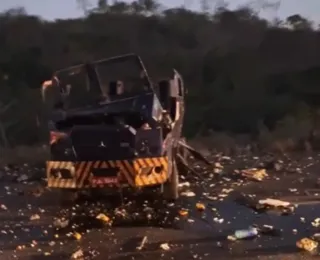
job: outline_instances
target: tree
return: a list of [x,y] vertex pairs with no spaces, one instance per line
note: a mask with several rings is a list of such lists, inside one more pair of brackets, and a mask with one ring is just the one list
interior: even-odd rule
[[131,9],[133,13],[137,14],[141,14],[143,12],[144,8],[141,4],[141,3],[137,1],[133,1],[131,4]]
[[92,10],[92,12],[96,12],[103,13],[107,12],[109,9],[108,0],[98,0],[97,7]]
[[[316,107],[320,98],[317,93],[320,82],[319,73],[309,73],[301,73],[320,63],[318,58],[320,36],[311,27],[307,33],[300,33],[280,27],[280,22],[269,23],[257,15],[257,11],[247,6],[229,11],[224,1],[207,0],[209,4],[216,3],[216,10],[211,14],[178,8],[161,10],[157,1],[152,0],[120,1],[76,0],[88,16],[77,19],[50,21],[43,21],[32,16],[25,15],[21,12],[12,12],[0,16],[0,103],[5,104],[17,99],[17,106],[1,114],[1,122],[8,122],[12,118],[19,118],[18,129],[19,133],[14,131],[15,127],[9,130],[6,126],[2,128],[1,143],[12,143],[12,137],[19,144],[38,139],[38,129],[34,119],[36,114],[45,119],[45,111],[42,107],[40,91],[31,88],[40,86],[42,81],[49,78],[54,70],[85,61],[98,59],[127,52],[135,52],[141,56],[155,82],[169,75],[171,68],[175,68],[183,75],[185,84],[188,88],[186,124],[185,128],[189,133],[198,132],[197,128],[200,124],[209,130],[216,130],[236,132],[254,128],[259,120],[263,120],[268,117],[270,127],[287,113],[295,113],[298,101],[304,100],[310,107]],[[309,27],[309,21],[299,15],[286,19],[296,29],[303,30]],[[268,80],[273,74],[286,74],[285,81],[277,78],[272,81]],[[45,122],[40,122],[41,127],[45,128]],[[91,8],[89,3],[96,3]],[[272,88],[278,91],[267,91]]]
[[108,0],[98,0],[98,4],[97,4],[99,9],[104,10],[106,10],[108,6]]
[[142,6],[144,11],[148,14],[153,14],[157,11],[159,7],[159,3],[155,0],[138,0],[139,5]]
[[79,7],[84,13],[86,15],[90,14],[92,7],[91,3],[87,0],[76,0]]
[[11,8],[1,13],[2,16],[15,16],[13,17],[20,16],[26,16],[27,14],[27,13],[24,7],[17,7],[15,8]]
[[287,16],[286,22],[292,29],[297,30],[308,30],[312,29],[312,22],[311,22],[307,19],[298,14],[294,14],[296,15],[292,15],[288,17]]
[[130,9],[130,5],[125,2],[119,1],[119,3],[118,1],[114,2],[109,8],[109,11],[112,13],[122,14],[127,13]]

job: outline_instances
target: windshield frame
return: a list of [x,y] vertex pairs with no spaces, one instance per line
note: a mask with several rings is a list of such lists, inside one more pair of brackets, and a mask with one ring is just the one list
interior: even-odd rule
[[[146,85],[148,91],[152,90],[153,92],[154,90],[154,86],[153,88],[152,82],[149,76],[144,64],[139,56],[133,53],[128,54],[115,56],[109,58],[97,60],[92,62],[84,63],[82,63],[64,68],[56,71],[54,72],[53,76],[57,76],[61,73],[73,70],[80,69],[84,69],[86,70],[86,65],[91,65],[95,70],[99,64],[106,63],[110,63],[110,64],[123,61],[130,60],[134,61],[138,66],[141,72],[143,72],[147,84]],[[87,74],[88,76],[88,71],[86,71],[86,76]]]
[[[115,56],[108,58],[97,60],[92,62],[84,63],[79,64],[58,70],[53,74],[53,77],[57,77],[59,80],[59,75],[66,73],[72,73],[72,71],[79,71],[79,73],[84,73],[86,80],[86,88],[89,89],[94,85],[94,88],[98,87],[98,91],[105,97],[105,100],[97,101],[97,103],[92,105],[94,106],[100,104],[100,103],[111,102],[110,96],[105,91],[102,86],[97,68],[101,65],[102,66],[110,64],[112,66],[113,63],[130,61],[139,69],[139,71],[144,74],[139,75],[144,82],[143,87],[144,89],[140,92],[143,93],[151,92],[155,93],[154,88],[152,82],[144,65],[140,57],[133,53],[123,55]],[[71,91],[62,85],[61,86],[58,80],[58,87],[60,91],[60,95],[64,101],[67,101]],[[78,106],[76,105],[77,108],[81,108],[81,105]],[[74,109],[73,107],[69,109]]]

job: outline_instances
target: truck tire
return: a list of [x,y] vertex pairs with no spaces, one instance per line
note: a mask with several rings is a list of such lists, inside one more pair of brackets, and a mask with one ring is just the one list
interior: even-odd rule
[[179,191],[178,187],[179,183],[179,174],[176,160],[174,159],[173,158],[172,167],[172,172],[170,177],[164,185],[163,190],[163,194],[165,199],[169,201],[174,201],[178,199],[179,197]]

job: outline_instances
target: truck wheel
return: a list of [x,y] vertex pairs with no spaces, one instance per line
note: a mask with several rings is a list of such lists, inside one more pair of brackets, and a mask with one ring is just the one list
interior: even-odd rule
[[176,160],[174,159],[172,163],[172,172],[170,177],[164,185],[163,188],[163,194],[165,199],[170,201],[174,201],[178,199],[179,197],[179,191],[178,187],[179,181],[179,174]]

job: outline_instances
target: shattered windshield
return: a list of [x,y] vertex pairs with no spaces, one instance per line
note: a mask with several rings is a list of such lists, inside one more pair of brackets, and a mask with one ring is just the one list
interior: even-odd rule
[[129,56],[125,58],[120,58],[110,59],[99,61],[94,64],[96,69],[99,76],[100,82],[103,92],[109,93],[110,87],[114,84],[123,86],[123,93],[114,99],[118,99],[124,97],[130,97],[141,94],[149,89],[149,83],[147,79],[143,69],[139,65],[134,57]]
[[[60,98],[64,97],[65,103],[68,109],[91,106],[103,101],[117,100],[136,96],[149,90],[150,88],[149,82],[144,71],[134,59],[126,58],[113,58],[99,61],[89,64],[84,64],[57,71],[54,76],[58,77],[58,83],[61,90]],[[117,89],[121,88],[121,92],[111,95],[111,89],[113,85]],[[56,98],[54,103],[59,104],[60,99]]]
[[[57,72],[55,75],[58,78],[59,86],[61,90],[61,94],[67,96],[66,100],[68,108],[73,108],[86,106],[90,104],[94,96],[93,89],[90,89],[87,74],[84,65],[80,65]],[[56,101],[59,102],[59,100]]]

